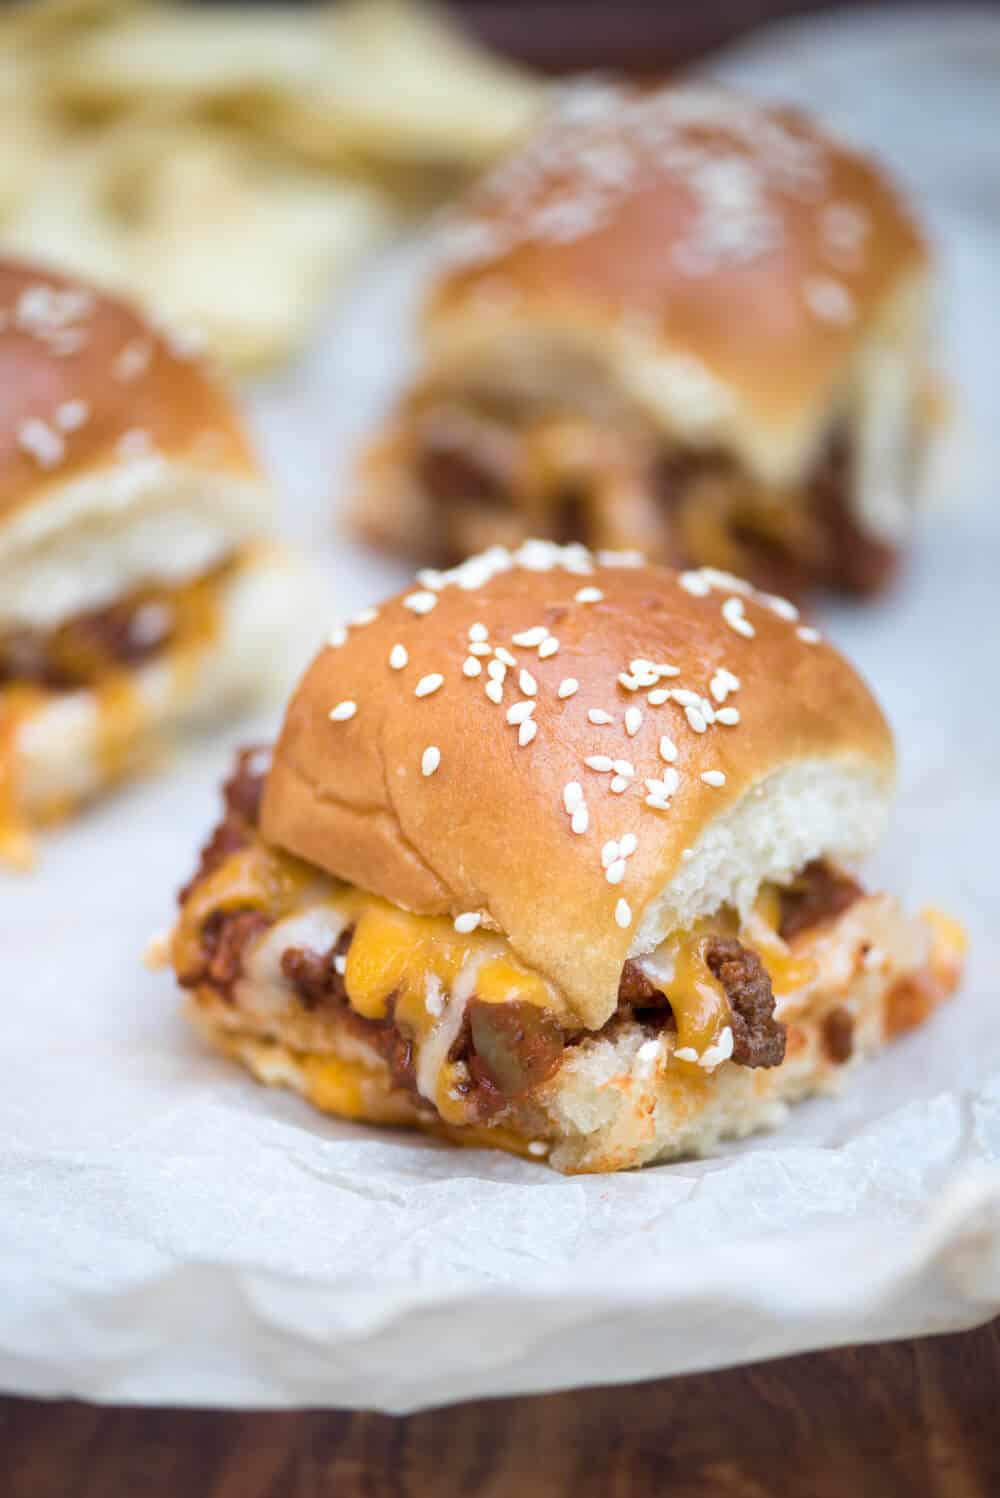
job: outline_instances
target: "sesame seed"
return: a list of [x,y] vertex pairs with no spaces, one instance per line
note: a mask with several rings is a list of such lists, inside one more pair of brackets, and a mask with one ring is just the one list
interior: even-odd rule
[[626,870],[626,863],[624,859],[618,858],[611,863],[606,869],[605,876],[608,883],[613,884],[618,884],[623,880]]
[[494,704],[499,705],[502,703],[503,695],[503,686],[501,682],[494,679],[489,679],[485,685],[485,694]]
[[482,622],[476,622],[471,625],[468,630],[468,637],[470,641],[482,643],[488,640],[489,634],[487,627]]
[[347,959],[346,954],[339,954],[334,957],[334,968],[338,975],[342,976],[346,973]]
[[769,594],[759,595],[760,600],[779,617],[789,622],[796,622],[800,616],[798,608],[790,601],[779,595]]
[[478,912],[466,912],[456,916],[453,923],[455,931],[461,934],[470,934],[480,926],[482,918]]
[[851,322],[856,315],[853,297],[847,287],[831,278],[820,276],[805,278],[802,289],[804,298],[809,308],[817,318],[823,321],[843,324]]
[[626,672],[619,673],[617,680],[620,685],[633,692],[639,689],[640,683],[634,676]]
[[602,866],[606,869],[620,858],[620,849],[618,841],[612,839],[604,843],[601,850],[601,858]]
[[596,771],[603,773],[610,772],[613,768],[613,762],[610,757],[602,755],[596,755],[585,758],[584,762],[586,766]]
[[408,663],[409,658],[407,650],[401,643],[397,643],[392,648],[389,655],[389,665],[394,670],[401,670],[405,668]]
[[463,675],[469,678],[474,678],[479,676],[482,671],[482,666],[480,661],[472,656],[468,656],[463,664]]
[[403,606],[419,615],[424,615],[430,612],[436,605],[438,600],[436,594],[428,590],[421,590],[407,596],[403,599]]
[[90,409],[88,403],[80,399],[63,402],[56,410],[56,424],[62,432],[70,433],[79,429],[86,421],[90,413]]
[[525,669],[521,669],[518,680],[521,691],[528,695],[535,695],[537,692],[537,683],[534,677]]
[[343,700],[334,707],[329,713],[329,718],[331,721],[338,722],[348,721],[354,717],[357,711],[357,703],[352,700]]
[[815,644],[820,642],[821,638],[819,631],[812,627],[808,626],[803,626],[796,629],[796,634],[799,640],[808,644]]
[[638,841],[634,833],[629,832],[622,837],[619,844],[620,855],[624,859],[631,857],[637,849]]
[[678,754],[677,748],[673,742],[668,736],[665,735],[660,738],[658,748],[660,756],[666,763],[671,764],[676,761]]
[[731,707],[719,708],[715,715],[718,722],[726,726],[734,726],[740,722],[740,713],[738,709]]
[[723,771],[715,770],[701,772],[700,778],[704,784],[717,788],[724,786],[726,782],[726,777]]
[[641,710],[637,707],[633,706],[626,709],[624,720],[626,732],[630,737],[634,737],[638,732],[642,724],[643,718]]
[[509,668],[515,668],[517,665],[517,659],[503,646],[496,646],[493,652],[496,658]]
[[378,616],[378,610],[373,607],[369,607],[356,614],[350,621],[351,625],[357,627],[364,626],[373,622]]
[[563,793],[563,802],[566,812],[570,815],[583,801],[584,797],[583,788],[579,782],[571,781],[564,786]]
[[148,432],[138,428],[134,428],[125,432],[118,440],[116,444],[116,451],[119,457],[126,461],[136,460],[147,456],[152,452],[153,442]]
[[654,663],[653,668],[659,677],[675,677],[681,674],[681,668],[670,663]]
[[690,861],[694,856],[694,850],[689,847],[682,850],[681,855],[681,859],[684,863]]
[[699,707],[701,702],[700,696],[696,693],[688,689],[676,688],[671,690],[670,694],[673,700],[680,705],[686,707]]
[[566,699],[575,694],[579,688],[579,682],[576,678],[568,677],[562,680],[559,685],[557,694],[560,699]]
[[149,365],[152,355],[152,344],[147,341],[135,341],[125,345],[117,355],[113,365],[114,378],[122,382],[130,382],[145,372]]
[[648,704],[654,707],[662,706],[669,699],[671,694],[669,689],[658,688],[649,692],[646,699]]
[[348,633],[346,628],[342,626],[335,626],[330,632],[327,638],[327,643],[330,648],[340,648],[345,644],[348,637]]
[[507,666],[501,661],[495,659],[489,661],[487,665],[487,675],[492,679],[500,683],[504,682],[507,671]]
[[546,626],[536,626],[512,636],[512,643],[518,646],[530,648],[538,646],[549,635]]
[[439,673],[431,673],[421,678],[415,689],[415,696],[422,698],[435,692],[443,685],[444,677]]
[[604,595],[599,588],[588,586],[578,590],[574,596],[574,601],[582,604],[602,602]]
[[555,636],[549,636],[538,648],[538,655],[540,659],[547,659],[557,653],[560,647],[560,642]]
[[574,809],[571,818],[571,829],[574,834],[581,835],[585,834],[589,827],[589,813],[586,804],[582,803]]
[[630,762],[623,759],[617,759],[613,761],[613,768],[617,774],[631,777],[635,775],[635,766]]
[[519,725],[526,721],[535,711],[536,702],[522,700],[507,708],[506,719],[509,724]]
[[63,438],[43,421],[36,419],[21,422],[17,432],[17,441],[22,450],[32,456],[41,467],[46,468],[54,467],[62,460],[65,450]]
[[527,1149],[530,1155],[536,1157],[543,1157],[547,1155],[549,1151],[549,1146],[547,1142],[542,1140],[533,1140],[528,1143]]
[[703,597],[708,595],[711,589],[710,582],[698,571],[689,571],[681,574],[678,580],[681,587],[687,592],[693,596]]
[[742,597],[732,596],[722,604],[722,614],[725,621],[735,632],[746,638],[753,638],[755,634],[754,626],[745,616],[745,607]]
[[439,766],[441,761],[440,749],[436,746],[430,744],[423,752],[421,763],[422,774],[427,777],[435,773]]
[[472,642],[469,647],[469,654],[476,657],[483,657],[488,656],[492,653],[491,648],[488,644],[481,642]]
[[725,701],[730,692],[740,689],[740,679],[723,667],[719,667],[714,674],[710,686],[710,692],[717,702],[721,703]]
[[622,794],[628,789],[631,782],[629,777],[616,774],[610,783],[610,791],[614,794]]
[[645,798],[645,805],[653,810],[666,811],[670,810],[670,804],[669,800],[659,795],[649,793]]
[[684,710],[688,722],[693,731],[699,734],[704,734],[707,730],[707,726],[706,721],[700,709],[692,706],[687,706]]
[[616,905],[614,915],[616,923],[621,929],[626,929],[631,925],[632,919],[632,914],[631,909],[628,903],[624,898],[620,898]]
[[604,726],[612,724],[614,720],[612,715],[601,709],[596,708],[588,709],[588,721],[595,726]]
[[691,1047],[684,1047],[674,1050],[674,1056],[677,1060],[694,1063],[697,1063],[699,1058],[696,1050]]
[[525,747],[531,743],[537,734],[538,726],[534,719],[528,718],[520,724],[518,732],[518,742],[521,747]]
[[416,575],[418,581],[422,587],[436,591],[440,590],[448,582],[445,574],[436,569],[426,568],[418,571]]

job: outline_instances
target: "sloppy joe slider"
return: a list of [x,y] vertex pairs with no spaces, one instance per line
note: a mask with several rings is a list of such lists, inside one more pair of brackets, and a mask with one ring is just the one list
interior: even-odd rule
[[233,405],[186,340],[153,327],[125,304],[47,270],[4,259],[0,263],[0,679],[0,857],[23,862],[30,854],[32,827],[61,816],[152,755],[167,731],[197,714],[220,709],[257,690],[286,643],[292,591],[286,559],[264,540],[271,500]]
[[613,1171],[700,1150],[775,1122],[784,1103],[829,1086],[870,1051],[927,1017],[958,981],[962,935],[945,917],[911,918],[890,894],[865,890],[854,865],[878,838],[893,783],[893,742],[865,682],[785,601],[710,569],[684,573],[533,541],[512,554],[500,547],[421,583],[332,635],[294,693],[274,752],[247,751],[226,788],[226,810],[182,896],[169,953],[196,1022],[212,1042],[268,1083],[293,1087],[320,1108],[349,1118],[426,1126],[451,1138],[538,1155],[563,1171]]
[[425,303],[417,375],[390,424],[365,455],[354,520],[368,536],[439,562],[535,534],[602,547],[636,547],[676,565],[711,564],[793,592],[816,583],[867,595],[883,586],[908,535],[918,472],[935,405],[928,368],[930,267],[924,240],[908,209],[874,161],[839,143],[801,113],[707,86],[645,90],[590,84],[570,93],[538,136],[473,189],[442,239],[441,262]]

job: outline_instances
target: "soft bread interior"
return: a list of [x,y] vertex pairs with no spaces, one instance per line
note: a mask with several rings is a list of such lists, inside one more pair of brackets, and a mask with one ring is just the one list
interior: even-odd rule
[[674,930],[686,928],[727,905],[746,915],[764,882],[786,883],[797,870],[821,856],[840,863],[851,863],[865,856],[880,840],[887,816],[891,781],[878,777],[870,766],[832,760],[811,759],[790,764],[759,780],[729,809],[710,821],[662,892],[647,903],[637,929],[630,955],[639,956],[652,950]]
[[267,528],[270,514],[269,491],[251,473],[236,475],[150,455],[50,486],[44,494],[6,519],[0,531],[0,630],[13,627],[50,628],[75,615],[107,605],[145,583],[179,583],[203,573]]

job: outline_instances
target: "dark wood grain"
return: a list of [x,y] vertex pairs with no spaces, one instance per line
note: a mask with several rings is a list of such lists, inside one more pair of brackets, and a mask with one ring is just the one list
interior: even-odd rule
[[975,1332],[905,1343],[827,1352],[746,1368],[638,1386],[470,1404],[399,1419],[367,1413],[229,1413],[104,1409],[73,1403],[0,1399],[0,1493],[5,1498],[453,1498],[796,1498],[996,1498],[1000,1493],[1000,1449],[996,1417],[1000,1370],[1000,1321]]

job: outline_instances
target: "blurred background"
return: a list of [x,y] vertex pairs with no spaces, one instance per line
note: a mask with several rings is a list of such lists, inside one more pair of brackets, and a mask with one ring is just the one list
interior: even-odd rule
[[[842,39],[871,33],[873,16],[907,18],[906,35],[914,35],[913,7],[817,4],[815,0],[454,0],[434,7],[408,0],[348,0],[315,4],[181,4],[158,0],[9,0],[0,9],[0,246],[76,269],[100,283],[122,289],[171,319],[197,327],[230,369],[259,371],[282,365],[314,336],[321,318],[375,250],[411,227],[531,129],[560,75],[596,69],[662,76],[770,31],[781,19],[823,13]],[[969,14],[969,6],[925,7],[929,24]],[[858,70],[849,57],[841,86],[857,85],[852,105],[864,111]]]

